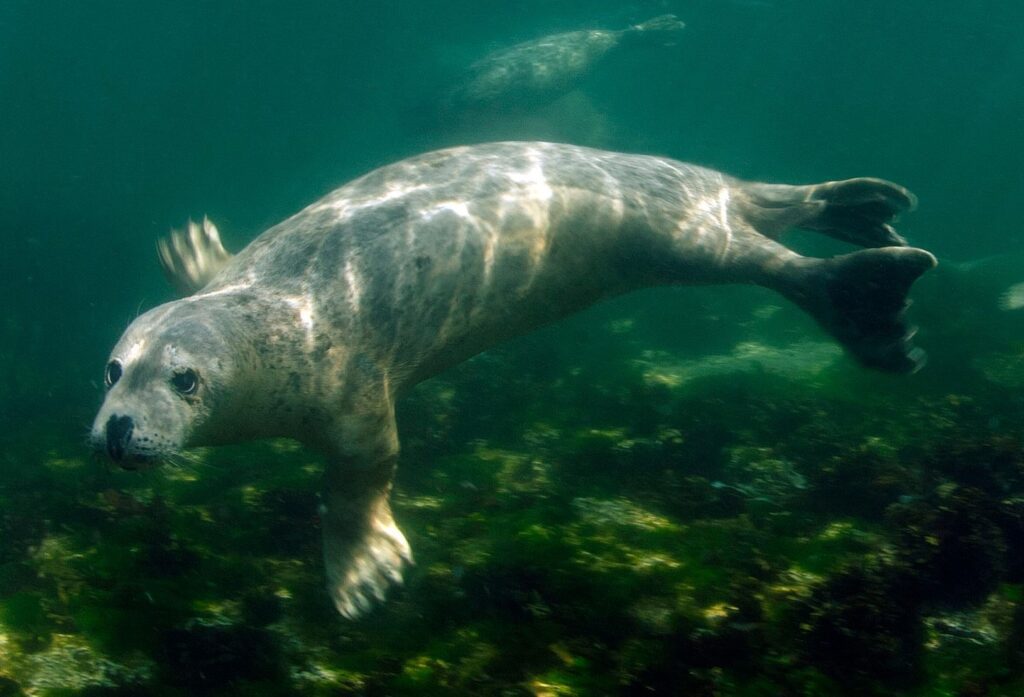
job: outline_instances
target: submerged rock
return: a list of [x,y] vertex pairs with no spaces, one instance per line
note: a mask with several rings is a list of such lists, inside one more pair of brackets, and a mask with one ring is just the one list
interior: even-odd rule
[[279,647],[270,634],[263,630],[240,627],[205,626],[196,624],[185,628],[165,631],[162,638],[162,669],[166,683],[183,687],[193,692],[202,692],[220,690],[241,681],[280,680],[284,674]]
[[48,648],[23,658],[21,672],[28,677],[22,685],[32,694],[53,694],[59,691],[82,691],[99,689],[132,688],[147,684],[152,678],[156,666],[149,660],[138,657],[129,662],[116,662],[104,656],[78,636],[66,634],[55,634]]
[[0,675],[0,697],[20,697],[25,694],[18,683],[13,680]]
[[1024,497],[1016,497],[1001,501],[995,511],[995,519],[1003,533],[1007,548],[1005,581],[1012,583],[1024,583]]
[[908,686],[921,676],[923,629],[915,583],[897,569],[883,565],[870,568],[850,568],[837,574],[816,589],[807,603],[808,614],[803,642],[803,651],[817,667],[836,679],[868,683],[877,680],[885,684]]
[[993,503],[980,490],[944,484],[929,498],[892,506],[889,516],[897,531],[897,560],[913,577],[923,600],[938,606],[954,608],[980,603],[994,590],[1003,578],[1006,567],[1007,545],[1001,529],[993,520]]
[[634,365],[642,371],[643,380],[650,385],[664,385],[673,389],[681,388],[702,379],[739,374],[774,375],[797,381],[813,381],[842,358],[842,349],[832,343],[808,341],[801,341],[785,346],[776,346],[750,341],[737,343],[730,353],[711,355],[681,361],[665,351],[643,351],[640,358],[634,360]]

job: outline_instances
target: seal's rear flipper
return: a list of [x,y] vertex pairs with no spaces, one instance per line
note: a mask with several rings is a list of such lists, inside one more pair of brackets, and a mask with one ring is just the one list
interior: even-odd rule
[[752,206],[746,212],[748,218],[763,235],[775,237],[789,227],[799,227],[818,231],[842,241],[864,247],[906,246],[906,240],[896,232],[890,224],[899,214],[913,209],[917,205],[915,196],[902,186],[877,178],[857,178],[806,186],[793,186],[751,183],[743,186]]
[[664,14],[645,21],[631,27],[628,31],[658,33],[656,32],[669,33],[678,32],[685,28],[685,23],[673,14]]
[[206,285],[231,258],[231,254],[226,251],[221,242],[217,228],[205,215],[201,226],[190,220],[185,230],[172,230],[169,237],[158,240],[157,245],[158,254],[161,266],[169,282],[184,296],[191,295]]
[[911,344],[914,330],[906,324],[904,314],[908,305],[907,292],[919,276],[936,265],[935,257],[925,250],[906,247],[888,247],[860,251],[826,259],[798,257],[772,285],[784,295],[808,312],[854,356],[865,366],[880,370],[901,373],[914,372],[924,365],[925,353]]

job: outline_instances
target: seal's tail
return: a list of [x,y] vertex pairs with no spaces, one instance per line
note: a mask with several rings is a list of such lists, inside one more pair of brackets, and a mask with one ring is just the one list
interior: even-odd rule
[[754,183],[746,184],[743,189],[747,195],[747,217],[763,235],[774,238],[790,227],[799,227],[818,231],[840,240],[864,247],[906,246],[906,240],[897,233],[890,224],[899,214],[913,209],[917,205],[915,196],[902,186],[877,178],[857,178],[804,186],[792,186]]
[[825,259],[798,257],[789,263],[773,284],[780,292],[808,312],[863,365],[888,372],[913,373],[924,365],[925,353],[912,345],[915,330],[907,325],[904,314],[909,304],[906,294],[919,276],[936,265],[935,257],[927,251],[908,247],[886,247],[864,250]]

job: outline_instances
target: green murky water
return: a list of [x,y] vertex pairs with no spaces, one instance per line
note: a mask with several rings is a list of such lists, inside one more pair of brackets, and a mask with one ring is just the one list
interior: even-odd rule
[[[1003,1],[697,0],[690,2],[278,2],[80,3],[5,1],[0,14],[0,341],[0,695],[130,694],[805,695],[1020,695],[1024,690],[1024,312],[1000,309],[1000,295],[1024,278],[1024,239],[1018,209],[1024,196],[1024,48],[1021,5]],[[756,180],[806,182],[871,174],[904,183],[921,199],[899,230],[943,262],[914,288],[912,316],[931,363],[912,377],[891,377],[859,369],[801,313],[770,292],[747,288],[669,289],[631,295],[489,352],[421,386],[398,406],[403,449],[394,510],[417,555],[405,586],[365,620],[348,623],[336,615],[323,588],[317,510],[319,458],[284,441],[200,451],[185,467],[132,475],[92,459],[83,439],[101,396],[102,367],[112,344],[137,312],[173,298],[155,263],[154,240],[188,218],[210,214],[233,249],[332,188],[376,166],[431,148],[490,139],[543,139],[670,156]],[[611,55],[552,96],[473,105],[451,100],[472,62],[518,42],[581,28],[619,28],[670,12],[688,24],[679,39]],[[819,256],[847,250],[796,232],[786,242]]]

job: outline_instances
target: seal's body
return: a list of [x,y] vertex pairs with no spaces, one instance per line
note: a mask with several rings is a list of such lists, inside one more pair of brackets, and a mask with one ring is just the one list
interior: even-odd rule
[[670,42],[684,29],[685,24],[673,15],[663,15],[621,30],[590,29],[554,34],[494,51],[471,65],[457,87],[450,91],[444,100],[447,113],[459,110],[520,109],[537,107],[555,100],[569,91],[610,53],[622,47],[649,45]]
[[[328,459],[322,517],[329,588],[338,610],[351,618],[370,606],[400,574],[411,553],[389,510],[388,497],[398,450],[393,401],[407,388],[495,344],[614,295],[649,286],[704,283],[755,283],[775,289],[808,311],[863,364],[894,372],[912,372],[924,356],[912,347],[903,316],[909,285],[936,262],[928,252],[906,247],[887,222],[913,205],[913,197],[899,186],[872,178],[803,186],[744,183],[714,171],[658,157],[627,155],[547,143],[495,143],[430,153],[381,168],[341,188],[261,235],[234,258],[222,251],[213,226],[195,227],[160,247],[165,269],[192,296],[157,307],[135,320],[115,348],[107,368],[108,393],[92,431],[95,445],[129,468],[164,459],[188,446],[288,435],[324,452]],[[803,258],[773,240],[792,225],[815,229],[870,249],[828,259]]]

